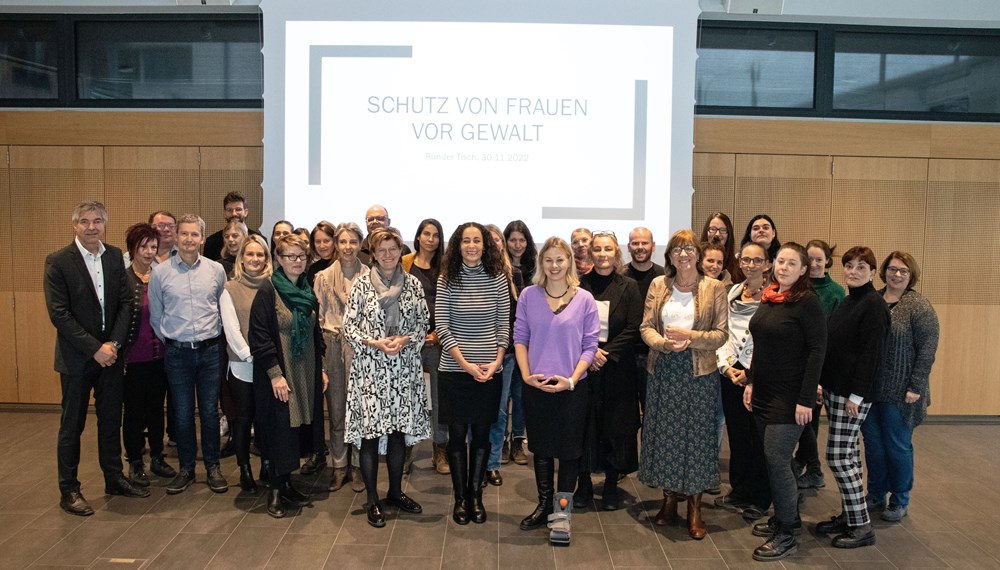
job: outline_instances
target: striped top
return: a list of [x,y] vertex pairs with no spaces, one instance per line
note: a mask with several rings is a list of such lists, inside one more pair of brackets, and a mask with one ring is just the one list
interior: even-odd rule
[[506,277],[502,272],[494,277],[489,276],[481,264],[470,268],[463,264],[461,278],[458,284],[450,285],[441,276],[438,280],[435,313],[436,331],[443,349],[438,370],[448,372],[460,372],[464,371],[451,355],[450,349],[457,346],[465,360],[473,364],[485,364],[497,360],[497,348],[507,348],[510,339],[509,320],[510,312],[509,289]]

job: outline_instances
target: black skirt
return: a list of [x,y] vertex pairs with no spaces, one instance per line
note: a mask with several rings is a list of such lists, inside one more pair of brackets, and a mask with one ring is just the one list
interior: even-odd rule
[[529,385],[524,384],[522,393],[529,450],[536,455],[570,460],[580,458],[583,454],[585,428],[587,419],[589,402],[589,391],[581,386],[575,390],[549,393]]
[[497,420],[502,390],[502,373],[498,372],[487,382],[478,382],[470,375],[464,372],[450,372],[440,371],[438,377],[438,420],[440,424],[458,423],[463,424],[493,424]]

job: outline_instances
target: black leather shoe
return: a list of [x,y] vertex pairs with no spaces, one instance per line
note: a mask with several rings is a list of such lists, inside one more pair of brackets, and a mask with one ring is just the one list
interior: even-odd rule
[[540,504],[536,506],[535,510],[521,521],[519,525],[519,528],[526,531],[533,530],[547,524],[548,516],[553,513],[553,508],[551,504],[544,505]]
[[80,491],[65,491],[61,493],[61,497],[59,505],[64,511],[70,514],[78,516],[89,516],[94,514],[94,510],[82,495]]
[[244,492],[255,494],[258,492],[258,488],[252,472],[251,466],[247,464],[245,465],[240,465],[240,486]]
[[370,525],[376,528],[383,528],[386,524],[386,520],[380,504],[376,501],[369,505],[367,509],[367,520]]
[[[779,524],[775,516],[771,516],[766,522],[755,524],[752,530],[752,535],[760,537],[765,537],[769,538],[775,535],[778,531]],[[795,523],[789,528],[790,532],[795,535],[801,534],[802,530],[802,524],[801,519],[796,519]]]
[[150,461],[150,471],[158,477],[167,478],[171,478],[176,477],[177,473],[170,465],[165,462],[164,458],[162,456],[158,457],[152,457]]
[[300,469],[300,474],[305,475],[321,472],[327,466],[327,458],[325,453],[317,452],[310,456]]
[[503,478],[499,469],[488,471],[486,481],[489,484],[495,486],[502,486],[503,482]]
[[876,543],[876,539],[874,529],[870,523],[863,526],[855,527],[848,527],[848,530],[834,538],[831,545],[836,548],[840,548],[849,549],[873,545]]
[[753,552],[752,556],[754,560],[761,561],[768,561],[779,560],[791,555],[797,551],[797,541],[794,535],[786,529],[782,529],[771,537],[762,545],[756,548]]
[[194,481],[194,473],[191,471],[181,469],[178,473],[166,487],[166,494],[179,494],[188,488]]
[[220,448],[220,458],[227,458],[235,455],[236,448],[235,447],[235,442],[231,436],[226,439],[224,444]]
[[402,511],[414,514],[418,514],[422,513],[422,506],[409,497],[404,493],[401,492],[398,497],[387,496],[385,502],[397,507]]
[[144,462],[140,459],[138,460],[129,462],[129,479],[133,485],[141,487],[150,487],[150,481],[145,469]]
[[757,520],[768,515],[768,509],[751,505],[748,507],[743,509],[740,514],[744,520],[749,521]]
[[283,501],[290,506],[297,507],[305,507],[311,505],[311,501],[310,498],[293,487],[290,481],[284,484],[284,488],[280,490],[280,494]]
[[106,484],[105,491],[106,495],[113,495],[137,498],[143,498],[151,496],[148,489],[136,486],[123,475],[119,475]]
[[276,489],[271,489],[268,494],[267,513],[274,518],[283,518],[286,514],[285,508],[280,494],[280,490]]
[[210,489],[211,490],[216,493],[223,493],[228,491],[228,483],[224,476],[223,476],[219,465],[215,465],[207,468],[207,483]]
[[453,509],[453,519],[456,524],[463,525],[468,525],[470,521],[469,516],[469,511],[468,506],[464,497],[456,497]]
[[816,526],[816,532],[820,535],[838,535],[847,532],[848,528],[845,515],[843,513],[834,517],[833,517],[828,521],[819,522]]

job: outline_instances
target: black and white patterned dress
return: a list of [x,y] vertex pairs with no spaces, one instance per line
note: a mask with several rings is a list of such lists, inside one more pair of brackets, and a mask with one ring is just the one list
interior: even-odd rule
[[388,355],[365,342],[386,337],[385,313],[378,302],[378,295],[371,281],[376,272],[357,277],[350,291],[342,331],[354,350],[348,381],[345,442],[360,446],[361,439],[375,439],[397,431],[404,433],[406,445],[410,446],[430,436],[429,412],[420,356],[428,326],[429,314],[420,282],[412,275],[404,274],[404,284],[398,300],[400,311],[399,334],[409,336],[411,340],[397,355]]

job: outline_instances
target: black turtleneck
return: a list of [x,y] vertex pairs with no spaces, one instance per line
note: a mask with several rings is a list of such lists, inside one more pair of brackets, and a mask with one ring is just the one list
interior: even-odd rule
[[875,290],[873,284],[869,282],[862,286],[849,288],[849,294],[837,307],[831,315],[828,324],[828,342],[821,383],[824,389],[844,398],[854,393],[870,403],[873,393],[873,385],[878,373],[890,321],[890,313],[883,299]]

